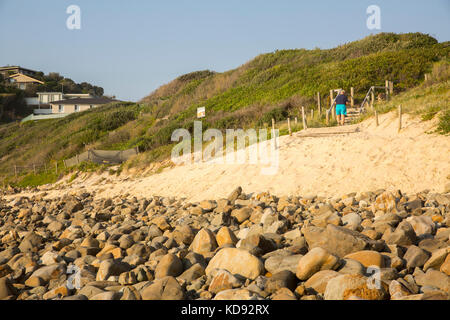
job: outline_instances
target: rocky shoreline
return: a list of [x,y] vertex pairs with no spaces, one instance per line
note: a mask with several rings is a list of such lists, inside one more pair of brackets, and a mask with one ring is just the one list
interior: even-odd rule
[[238,187],[226,199],[190,203],[182,199],[162,197],[140,198],[130,195],[98,200],[93,193],[81,192],[56,199],[45,199],[45,192],[38,192],[30,198],[17,194],[13,200],[0,199],[0,299],[13,300],[245,300],[345,300],[352,299],[375,300],[450,300],[450,195],[425,192],[411,196],[383,191],[349,194],[340,198],[329,199],[318,197],[279,197],[266,193],[247,195]]

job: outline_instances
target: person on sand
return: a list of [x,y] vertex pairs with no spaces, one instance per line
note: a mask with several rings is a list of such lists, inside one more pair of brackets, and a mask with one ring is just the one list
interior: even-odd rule
[[344,90],[341,90],[340,94],[336,97],[336,112],[337,120],[339,125],[344,126],[345,124],[345,118],[347,115],[347,109],[348,99],[346,95]]

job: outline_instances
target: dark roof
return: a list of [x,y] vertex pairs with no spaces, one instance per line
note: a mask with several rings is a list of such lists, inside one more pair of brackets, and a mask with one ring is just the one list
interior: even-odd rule
[[96,98],[80,98],[66,99],[57,101],[49,102],[52,104],[58,104],[62,105],[67,104],[76,104],[91,105],[102,104],[106,104],[114,102],[118,102],[119,100],[112,99],[104,97],[100,97]]
[[2,66],[4,67],[0,67],[0,69],[1,71],[14,69],[18,69],[23,70],[30,71],[34,73],[38,73],[39,72],[31,69],[24,68],[19,66]]

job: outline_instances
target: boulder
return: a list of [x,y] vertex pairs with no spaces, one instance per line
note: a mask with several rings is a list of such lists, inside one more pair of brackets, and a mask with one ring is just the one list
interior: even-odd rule
[[160,260],[155,270],[155,278],[158,279],[163,278],[169,276],[177,277],[178,276],[183,272],[183,264],[182,262],[176,255],[172,254],[167,254]]
[[335,271],[331,270],[324,270],[316,273],[305,282],[304,286],[306,290],[311,291],[312,294],[316,294],[318,293],[323,294],[329,281],[334,278],[341,275],[341,274]]
[[226,270],[222,269],[220,269],[215,272],[210,284],[209,287],[208,291],[212,292],[212,293],[216,294],[222,291],[230,289],[238,288],[242,286],[242,282],[236,277],[232,274]]
[[260,275],[264,273],[264,266],[261,260],[256,257],[245,250],[233,248],[224,248],[219,251],[211,260],[208,265],[205,271],[208,276],[214,269],[224,269],[228,271],[234,275],[239,275],[252,280],[256,279]]
[[269,293],[274,293],[278,291],[279,289],[283,288],[287,288],[293,291],[294,291],[297,286],[297,282],[298,282],[294,273],[288,270],[284,270],[284,271],[279,272],[272,275],[267,281],[265,286],[265,290]]
[[380,268],[384,268],[384,261],[383,257],[379,252],[373,251],[363,250],[365,251],[360,251],[349,254],[344,257],[344,258],[351,259],[355,260],[361,263],[364,267],[376,266]]
[[297,267],[296,274],[297,278],[301,280],[306,280],[308,279],[317,272],[323,270],[331,270],[336,269],[339,265],[339,258],[331,254],[326,250],[319,247],[315,247],[304,256],[300,259]]
[[359,275],[348,275],[341,275],[328,281],[324,295],[325,300],[348,300],[352,299],[375,300],[382,300],[386,298],[387,294],[382,285],[378,287],[371,284],[369,278]]
[[410,245],[412,246],[409,246],[407,251],[403,257],[404,260],[406,260],[407,264],[406,263],[407,268],[413,268],[411,269],[418,267],[420,268],[424,266],[427,261],[430,257],[430,254],[424,250],[414,245]]
[[202,255],[205,255],[209,253],[214,251],[217,247],[217,244],[214,233],[208,229],[202,228],[197,234],[192,242],[190,248],[189,246],[189,250]]
[[184,291],[180,285],[174,277],[168,277],[157,280],[143,289],[141,290],[140,294],[143,300],[182,300],[186,297]]
[[348,254],[364,250],[379,249],[380,244],[377,242],[358,232],[350,230],[346,228],[332,225],[327,225],[327,228],[311,227],[307,227],[303,229],[303,233],[310,248],[320,247],[340,257],[344,257]]
[[225,300],[229,301],[236,300],[260,300],[260,297],[255,293],[248,291],[250,290],[244,289],[228,289],[230,290],[225,290],[218,293],[214,298],[214,300]]
[[238,241],[238,240],[234,233],[227,227],[223,227],[217,232],[216,237],[216,241],[219,247],[221,247],[225,245],[230,245],[235,246]]

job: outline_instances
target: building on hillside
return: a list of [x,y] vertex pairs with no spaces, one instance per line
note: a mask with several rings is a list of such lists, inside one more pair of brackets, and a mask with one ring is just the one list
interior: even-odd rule
[[18,88],[22,90],[26,90],[29,85],[39,84],[43,84],[45,83],[39,80],[38,80],[26,75],[18,73],[15,74],[10,76],[6,79],[6,82],[17,87]]
[[21,74],[31,76],[35,76],[38,72],[34,70],[23,68],[19,66],[7,66],[3,67],[0,67],[0,74],[2,74],[4,78],[6,78],[14,74]]
[[50,103],[62,100],[69,99],[84,98],[82,99],[95,98],[90,94],[86,94],[80,93],[76,94],[72,93],[69,94],[61,92],[38,92],[36,97],[25,98],[27,105],[35,107],[34,114],[49,114],[53,113]]
[[114,102],[119,102],[116,100],[104,97],[95,97],[93,98],[75,98],[62,100],[58,101],[54,101],[50,103],[52,112],[52,114],[71,114],[71,113],[84,111]]

